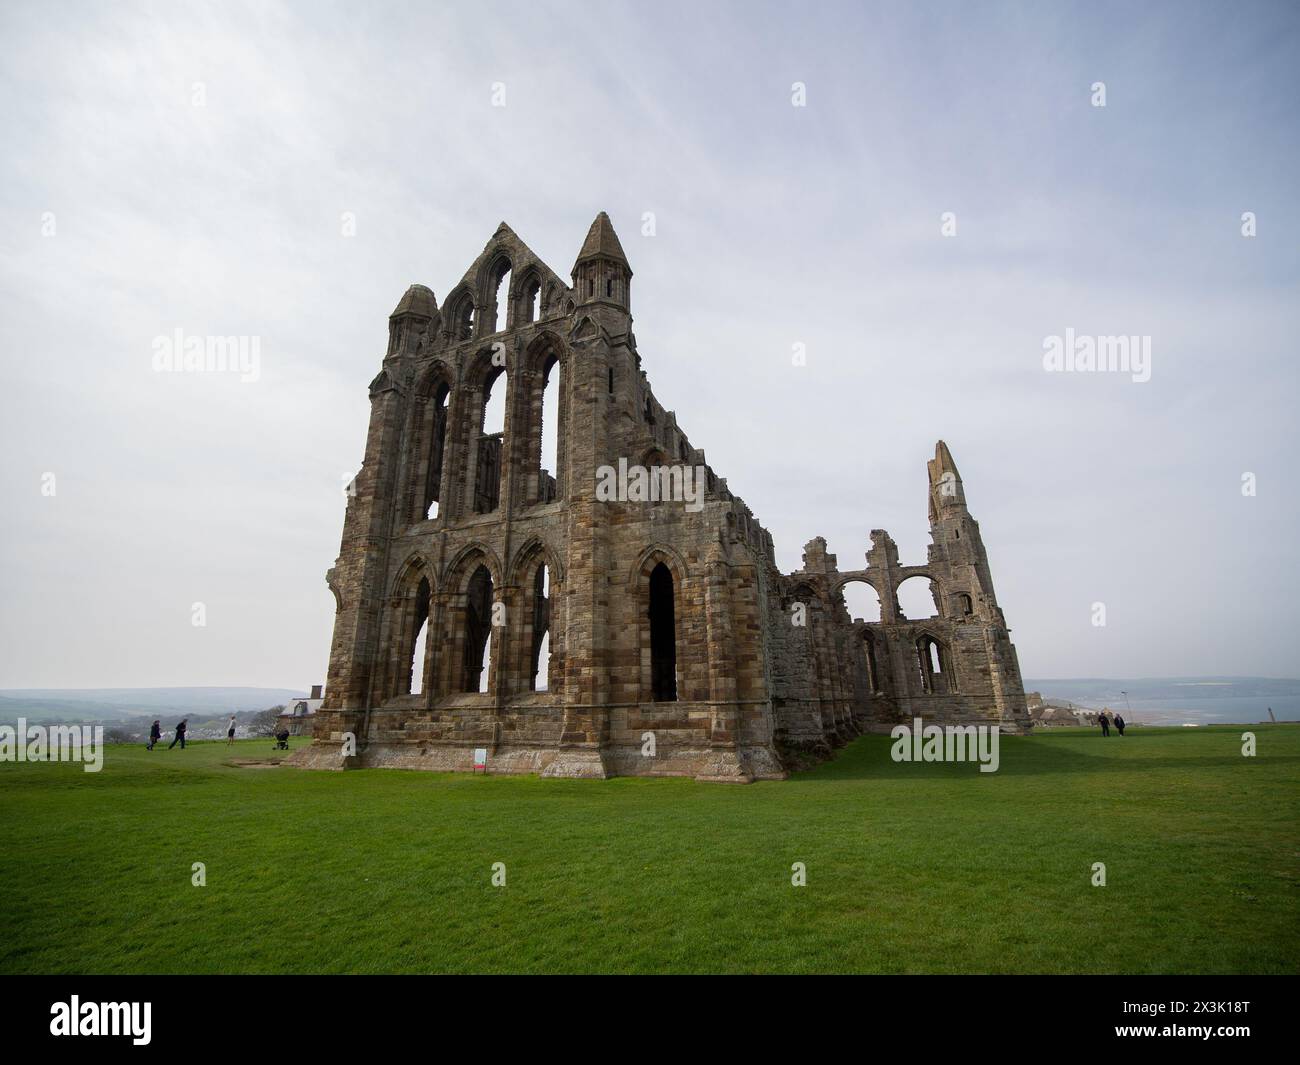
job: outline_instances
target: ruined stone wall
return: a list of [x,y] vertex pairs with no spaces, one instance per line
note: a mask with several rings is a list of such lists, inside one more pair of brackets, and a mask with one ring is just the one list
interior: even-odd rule
[[[948,448],[941,440],[929,465],[931,543],[925,564],[901,564],[896,545],[884,530],[874,530],[864,570],[842,571],[820,537],[806,545],[802,569],[789,575],[787,611],[770,619],[779,628],[772,641],[781,649],[773,693],[778,743],[792,750],[786,760],[817,755],[861,731],[884,731],[918,717],[928,724],[990,724],[1010,733],[1026,733],[1031,726],[1014,646],[997,603],[978,526],[967,510],[962,483]],[[908,578],[928,581],[936,611],[926,618],[906,619],[898,604],[898,587]],[[880,617],[857,620],[849,618],[842,591],[853,580],[871,586],[880,598]],[[797,618],[806,617],[807,635],[779,631],[796,628]]]
[[[863,577],[879,589],[889,611],[871,625],[855,624],[844,611],[835,559],[818,539],[807,545],[803,570],[786,576],[776,569],[771,538],[653,395],[631,332],[631,270],[606,215],[592,225],[567,284],[542,263],[504,223],[440,307],[430,289],[412,285],[390,318],[388,353],[370,388],[371,416],[364,460],[348,502],[339,557],[327,576],[338,605],[326,691],[312,746],[293,756],[298,764],[470,769],[476,748],[489,750],[488,771],[570,776],[686,774],[713,781],[770,778],[822,757],[860,733],[908,716],[1012,721],[1024,695],[973,520],[949,506],[945,465],[931,470],[933,547],[926,569],[944,590],[944,614],[923,624],[951,664],[942,691],[911,666],[921,630],[896,618],[892,589],[907,574],[885,533],[876,533]],[[602,472],[634,467],[700,471],[696,495],[657,502],[602,490]],[[541,454],[545,389],[557,388],[558,467]],[[488,396],[505,395],[504,431],[483,431]],[[549,646],[547,690],[534,690],[534,655],[544,635]],[[866,627],[881,646],[876,677],[862,648]],[[504,320],[496,312],[498,289],[508,270]],[[487,670],[480,678],[483,640],[490,640]],[[550,594],[538,589],[544,567]]]

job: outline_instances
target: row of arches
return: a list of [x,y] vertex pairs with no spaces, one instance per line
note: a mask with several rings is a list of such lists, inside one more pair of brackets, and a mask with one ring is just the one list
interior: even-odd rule
[[502,250],[494,255],[480,268],[476,282],[463,281],[448,294],[443,306],[443,329],[447,342],[454,344],[489,336],[541,320],[561,310],[570,314],[574,306],[572,298],[568,298],[563,307],[558,306],[567,289],[535,261],[525,262],[517,272],[509,254]]
[[[558,690],[562,685],[563,651],[563,576],[546,545],[534,537],[517,555],[503,586],[500,563],[487,547],[466,548],[447,568],[441,582],[418,555],[410,558],[399,575],[389,602],[384,639],[389,649],[390,671],[379,700],[417,695],[435,698],[454,694]],[[682,697],[679,652],[684,563],[674,552],[652,548],[644,552],[633,573],[630,591],[638,605],[643,665],[640,696],[647,701],[672,702]]]
[[[904,578],[895,588],[895,596],[900,616],[898,620],[916,620],[937,616],[939,612],[935,589],[931,578],[923,573]],[[846,582],[840,587],[850,618],[872,622],[884,620],[880,595],[870,583],[864,580],[853,579]]]
[[388,603],[384,639],[389,649],[389,676],[384,680],[380,699],[429,694],[485,693],[491,690],[499,670],[511,670],[512,681],[522,678],[529,690],[546,691],[552,689],[555,583],[557,571],[550,551],[535,537],[518,552],[509,579],[517,583],[509,587],[501,585],[501,565],[492,553],[482,546],[464,550],[447,569],[440,586],[431,567],[418,555],[412,556],[399,574]]
[[550,502],[558,497],[563,474],[566,405],[562,401],[566,361],[555,339],[546,335],[530,346],[518,368],[517,381],[512,379],[497,350],[487,349],[475,358],[459,383],[451,366],[439,359],[426,371],[415,387],[407,435],[408,489],[404,511],[406,524],[434,519],[456,512],[487,515],[500,507],[506,472],[512,463],[523,481],[521,496],[525,505]]
[[[493,663],[503,641],[498,632],[505,625],[504,616],[497,617],[500,605],[495,598],[494,582],[487,567],[480,564],[473,572],[464,596],[462,652],[455,689],[465,693],[487,693],[490,689]],[[548,691],[550,684],[550,580],[548,567],[544,563],[536,569],[530,602],[531,622],[527,673],[529,690]],[[432,594],[427,578],[422,578],[415,595],[415,620],[417,631],[409,656],[409,662],[398,694],[423,695],[429,655],[430,610]]]
[[[927,573],[907,575],[895,588],[897,615],[896,620],[922,620],[933,617],[945,616],[941,606],[942,595],[939,584]],[[844,582],[840,587],[850,619],[870,622],[885,621],[880,595],[869,581],[854,578]],[[956,616],[971,616],[975,610],[971,596],[965,592],[956,592],[951,597],[949,613]]]

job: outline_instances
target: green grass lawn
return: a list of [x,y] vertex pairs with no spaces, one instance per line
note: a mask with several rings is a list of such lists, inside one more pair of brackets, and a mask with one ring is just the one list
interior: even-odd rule
[[[974,765],[894,764],[887,736],[860,738],[830,763],[785,781],[736,787],[665,778],[570,781],[375,770],[336,773],[231,766],[230,759],[270,757],[270,740],[194,743],[185,751],[110,746],[98,775],[69,764],[0,764],[0,890],[5,916],[0,973],[374,972],[1300,972],[1300,725],[1256,726],[1258,757],[1241,757],[1241,727],[1133,730],[1124,738],[1071,729],[1002,740],[1000,772],[980,775]],[[1106,863],[1108,886],[1090,886],[1092,863]],[[807,887],[791,886],[793,862],[806,863]],[[206,863],[206,887],[191,886],[193,862]],[[495,861],[507,866],[506,887],[490,884]]]

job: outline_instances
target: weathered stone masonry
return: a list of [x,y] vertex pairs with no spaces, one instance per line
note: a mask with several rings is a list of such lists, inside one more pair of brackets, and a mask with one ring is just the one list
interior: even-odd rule
[[[370,388],[371,414],[364,460],[348,503],[339,558],[326,577],[338,603],[324,703],[317,714],[314,742],[291,759],[299,765],[471,769],[474,748],[488,748],[490,772],[539,772],[545,776],[674,775],[729,781],[778,778],[866,731],[884,731],[899,721],[993,724],[1018,733],[1030,724],[1015,652],[995,597],[985,552],[952,456],[941,441],[928,470],[932,544],[924,565],[902,565],[890,536],[876,529],[863,570],[841,571],[820,537],[806,546],[801,570],[783,575],[776,568],[771,537],[655,398],[640,363],[630,313],[631,268],[606,214],[593,222],[567,284],[537,258],[504,223],[440,307],[429,288],[412,285],[390,317],[388,351]],[[620,461],[641,467],[688,466],[704,470],[702,506],[600,498],[597,471]],[[911,576],[930,581],[936,616],[909,620],[897,609],[897,586]],[[874,587],[882,606],[880,619],[852,620],[841,592],[854,579]],[[504,431],[483,432],[485,406],[505,389]],[[555,390],[556,426],[542,425],[548,389]],[[557,460],[549,467],[541,442],[554,429]],[[347,757],[346,735],[356,737],[356,754]]]

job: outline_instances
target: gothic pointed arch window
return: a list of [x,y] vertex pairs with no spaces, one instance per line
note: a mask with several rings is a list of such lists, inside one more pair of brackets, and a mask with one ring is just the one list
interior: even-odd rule
[[677,642],[674,577],[668,566],[661,560],[650,573],[647,610],[649,627],[652,699],[657,702],[678,700],[677,672]]
[[550,687],[549,671],[551,646],[550,634],[551,626],[550,576],[548,567],[544,562],[537,568],[533,584],[532,645],[530,649],[530,689],[536,691],[547,691]]
[[561,408],[563,393],[563,365],[556,354],[551,353],[542,370],[539,445],[540,449],[539,502],[550,502],[556,499],[561,480],[562,440]]
[[440,512],[442,496],[442,472],[447,432],[450,388],[445,381],[440,381],[434,386],[428,402],[429,408],[425,413],[427,445],[423,462],[424,480],[418,518],[423,520],[436,519]]
[[916,641],[917,662],[923,691],[929,694],[945,694],[955,692],[949,654],[946,646],[929,633],[923,633]]
[[875,634],[871,629],[865,628],[862,634],[862,647],[867,676],[867,682],[868,690],[873,693],[878,693],[882,691],[882,680],[880,670],[880,661]]
[[463,691],[470,693],[487,693],[491,681],[494,635],[492,624],[494,591],[492,576],[486,566],[480,564],[471,576],[465,595],[464,610],[464,630]]
[[517,310],[518,324],[532,323],[540,320],[542,311],[541,284],[540,278],[535,267],[530,267],[520,280],[518,288]]
[[406,662],[406,671],[404,683],[402,687],[405,694],[419,694],[423,692],[431,595],[431,591],[428,578],[422,577],[416,589],[409,631],[410,644]]
[[449,340],[454,344],[472,339],[474,328],[474,305],[470,292],[463,287],[448,299],[446,307],[446,329]]
[[491,321],[487,323],[486,333],[499,333],[512,327],[511,302],[512,267],[509,259],[502,256],[491,265],[488,275],[488,306],[492,315]]
[[504,367],[494,367],[486,376],[483,388],[483,413],[481,430],[484,435],[498,434],[504,431],[506,397],[508,381],[507,372]]
[[482,388],[477,455],[477,466],[474,484],[474,513],[490,513],[498,509],[504,470],[504,441],[505,415],[508,396],[508,377],[505,367],[488,367]]

